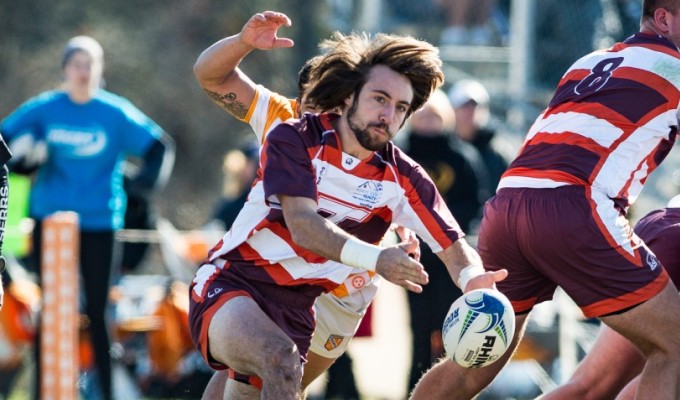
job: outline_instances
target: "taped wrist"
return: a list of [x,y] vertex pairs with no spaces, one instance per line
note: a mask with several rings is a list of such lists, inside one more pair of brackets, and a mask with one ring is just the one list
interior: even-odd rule
[[354,267],[365,269],[371,271],[375,271],[378,258],[382,249],[378,246],[367,243],[351,236],[344,244],[340,255],[340,259],[343,264]]
[[483,267],[479,265],[468,265],[461,270],[459,275],[458,284],[459,288],[464,291],[469,281],[473,278],[477,276],[481,275],[485,273],[485,271]]

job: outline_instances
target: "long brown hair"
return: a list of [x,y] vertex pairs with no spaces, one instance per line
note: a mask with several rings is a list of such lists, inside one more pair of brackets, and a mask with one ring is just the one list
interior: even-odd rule
[[377,65],[384,65],[407,77],[411,83],[414,95],[407,117],[418,109],[426,102],[433,90],[442,85],[444,81],[444,75],[441,69],[442,64],[438,49],[429,43],[412,37],[380,33],[372,37],[365,33],[354,33],[347,35],[336,32],[331,39],[325,40],[320,46],[327,51],[319,62],[310,72],[311,87],[307,97],[321,109],[343,108],[344,100],[353,94],[358,95],[368,78],[370,70]]

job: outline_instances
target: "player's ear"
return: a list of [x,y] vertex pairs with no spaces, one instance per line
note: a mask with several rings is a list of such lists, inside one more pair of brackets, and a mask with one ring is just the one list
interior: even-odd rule
[[669,26],[669,19],[672,18],[672,14],[667,10],[663,8],[659,7],[654,12],[653,18],[656,26],[661,29],[662,33],[668,33],[670,29]]
[[347,107],[351,106],[354,100],[354,94],[352,94],[346,98],[345,98],[344,102],[346,108]]

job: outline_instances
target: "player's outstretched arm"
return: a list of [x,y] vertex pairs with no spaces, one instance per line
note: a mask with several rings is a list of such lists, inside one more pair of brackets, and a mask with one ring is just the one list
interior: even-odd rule
[[334,224],[316,213],[316,204],[314,200],[302,197],[279,196],[286,224],[296,244],[323,257],[343,263],[350,266],[375,271],[389,281],[415,292],[422,292],[422,285],[428,283],[428,277],[421,263],[408,256],[409,252],[413,252],[418,243],[412,241],[401,243],[391,247],[383,248],[364,242],[350,235]]
[[508,273],[505,269],[493,272],[484,270],[481,259],[475,249],[470,246],[462,237],[450,246],[437,254],[442,261],[446,266],[454,282],[456,282],[463,292],[467,292],[474,289],[487,288],[495,288],[495,283],[506,278]]
[[243,27],[240,33],[222,39],[212,45],[200,54],[194,66],[194,73],[199,83],[213,101],[219,106],[238,118],[244,118],[255,94],[255,84],[238,67],[243,58],[254,49],[267,50],[284,47],[292,47],[294,43],[291,39],[277,37],[277,31],[282,26],[291,26],[291,21],[285,14],[271,11],[266,11],[252,16]]

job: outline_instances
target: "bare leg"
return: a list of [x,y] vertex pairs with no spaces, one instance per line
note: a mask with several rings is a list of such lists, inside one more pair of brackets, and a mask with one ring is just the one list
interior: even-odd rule
[[437,362],[433,368],[426,372],[416,386],[411,396],[411,400],[470,400],[490,384],[510,358],[524,333],[525,326],[528,315],[516,316],[516,331],[511,346],[501,359],[486,367],[475,369],[464,368],[446,357]]
[[640,377],[638,376],[630,382],[625,387],[619,394],[616,398],[616,400],[634,400],[635,396],[639,382]]
[[[304,391],[309,385],[332,365],[336,360],[320,356],[313,352],[309,352],[308,357],[308,363],[305,365],[302,380],[302,390]],[[208,383],[202,396],[202,400],[211,400],[219,398],[224,392],[228,377],[228,371],[216,371]]]
[[627,383],[641,372],[645,362],[644,356],[631,342],[607,326],[603,325],[594,346],[586,355],[568,381],[553,391],[541,397],[542,400],[599,399],[615,397]]
[[[294,400],[300,399],[300,386],[302,375],[302,367],[296,345],[274,322],[270,320],[253,300],[247,297],[237,297],[223,304],[212,318],[208,329],[209,347],[211,355],[217,360],[229,366],[240,373],[258,376],[263,380],[261,399]],[[229,380],[225,394],[232,389],[236,392],[251,392],[254,387]]]
[[202,400],[211,400],[221,398],[219,397],[224,395],[226,383],[228,378],[228,372],[220,370],[215,372],[206,386],[202,396]]
[[317,378],[327,370],[334,363],[336,359],[323,357],[311,351],[308,354],[308,361],[305,366],[303,375],[302,380],[302,389],[304,390]]
[[647,360],[641,375],[636,397],[642,399],[668,400],[680,398],[680,390],[678,380],[680,373],[680,335],[676,334],[680,327],[680,298],[674,284],[670,283],[663,291],[648,301],[622,314],[603,317],[602,321],[634,343],[645,355]]

